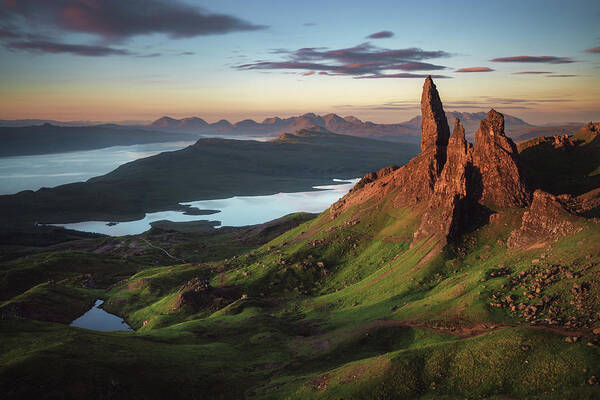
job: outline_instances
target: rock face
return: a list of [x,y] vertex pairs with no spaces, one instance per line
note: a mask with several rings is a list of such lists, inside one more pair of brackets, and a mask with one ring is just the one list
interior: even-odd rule
[[171,310],[175,311],[187,306],[196,311],[218,305],[228,304],[241,295],[240,290],[234,287],[211,287],[208,281],[197,277],[187,282],[180,287],[179,291],[172,304]]
[[504,116],[493,109],[488,112],[487,118],[483,119],[476,134],[473,156],[474,173],[472,177],[473,185],[472,195],[474,200],[486,206],[494,208],[501,208],[515,206],[523,207],[529,204],[531,197],[522,174],[519,168],[517,148],[511,139],[505,136],[504,129]]
[[448,239],[460,233],[461,224],[467,217],[469,206],[467,199],[467,178],[470,162],[469,147],[465,138],[465,132],[458,119],[456,119],[455,127],[447,147],[446,161],[441,174],[435,185],[433,194],[430,199],[426,211],[421,220],[420,226],[414,235],[414,243],[432,235],[439,236],[444,245]]
[[474,148],[466,142],[464,129],[457,119],[451,138],[441,100],[432,79],[428,77],[425,82],[421,99],[422,123],[421,153],[403,167],[381,174],[370,173],[361,180],[357,186],[330,208],[330,216],[334,218],[355,205],[379,209],[381,202],[391,199],[394,207],[411,209],[419,212],[424,211],[420,224],[413,237],[413,244],[432,237],[445,244],[470,228],[486,222],[491,209],[510,207],[524,207],[529,204],[531,196],[520,170],[516,145],[504,134],[504,116],[492,109],[482,121],[476,135]]
[[423,88],[421,100],[421,112],[422,116],[421,135],[421,151],[425,152],[438,146],[444,147],[447,145],[450,135],[448,123],[439,94],[431,76],[427,76]]
[[[441,174],[446,158],[446,148],[448,144],[449,132],[447,121],[437,89],[430,76],[425,80],[421,101],[422,125],[421,153],[402,168],[367,174],[348,195],[339,200],[330,209],[330,215],[333,219],[353,204],[362,202],[371,197],[383,197],[390,188],[396,188],[393,201],[397,207],[411,206],[428,201],[434,190],[435,183]],[[381,179],[384,175],[386,179]]]
[[399,195],[396,200],[397,204],[413,205],[419,202],[429,200],[434,190],[435,183],[440,176],[446,160],[446,149],[449,138],[449,128],[440,97],[432,78],[428,76],[425,81],[421,98],[422,125],[421,130],[421,154],[411,160],[405,167],[401,169],[395,184],[401,188]]
[[521,227],[511,233],[507,243],[508,247],[513,247],[531,245],[541,241],[554,241],[566,235],[574,233],[582,229],[573,224],[575,217],[569,213],[566,207],[561,203],[557,197],[541,190],[536,190],[533,195],[533,200],[530,207],[524,213],[522,219]]

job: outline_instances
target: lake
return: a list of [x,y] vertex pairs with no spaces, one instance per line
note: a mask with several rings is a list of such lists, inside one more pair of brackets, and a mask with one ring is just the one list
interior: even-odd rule
[[344,181],[335,179],[332,185],[315,186],[313,191],[289,193],[279,193],[271,195],[255,196],[236,196],[228,199],[196,201],[182,204],[189,205],[202,210],[219,210],[217,214],[205,215],[187,215],[177,211],[166,211],[146,214],[144,218],[139,220],[108,225],[109,221],[93,221],[65,224],[54,224],[54,225],[82,231],[99,233],[116,236],[139,234],[149,230],[152,222],[163,220],[179,222],[204,220],[219,221],[221,226],[243,226],[264,223],[294,212],[305,212],[318,213],[323,211],[349,191],[359,179]]
[[[29,156],[0,157],[0,195],[7,194],[13,194],[25,190],[37,190],[43,187],[53,187],[69,183],[85,181],[93,177],[103,175],[128,162],[141,158],[148,157],[166,151],[172,151],[181,149],[193,144],[195,140],[190,141],[183,141],[108,147],[101,149]],[[239,140],[252,140],[265,141],[273,138],[257,136],[240,136],[234,137]]]
[[121,318],[113,314],[109,313],[99,307],[103,304],[103,300],[96,300],[96,301],[93,307],[81,316],[71,322],[70,326],[99,331],[133,331],[133,329]]
[[28,156],[0,157],[0,194],[12,194],[24,190],[37,190],[43,187],[52,187],[68,183],[85,181],[93,177],[106,174],[123,164],[137,159],[151,156],[161,152],[181,149],[195,143],[194,141],[174,142],[156,143],[125,146],[117,146],[94,150]]

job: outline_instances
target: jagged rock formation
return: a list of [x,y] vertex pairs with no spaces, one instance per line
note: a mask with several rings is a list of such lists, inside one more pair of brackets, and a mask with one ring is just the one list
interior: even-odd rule
[[531,194],[527,187],[519,166],[517,147],[504,133],[504,116],[492,109],[482,121],[476,134],[474,147],[468,144],[465,138],[465,131],[458,118],[451,138],[440,98],[433,80],[429,76],[425,81],[421,100],[422,122],[421,153],[404,166],[392,172],[367,174],[351,192],[331,207],[330,216],[335,217],[354,205],[378,204],[385,199],[392,198],[394,207],[408,207],[418,212],[424,211],[419,227],[414,234],[413,244],[433,236],[443,245],[465,231],[467,227],[473,226],[481,211],[498,208],[528,206]]
[[533,195],[533,200],[530,207],[524,213],[522,219],[521,227],[511,233],[507,243],[508,247],[517,247],[535,244],[540,241],[554,241],[562,237],[576,232],[582,229],[574,224],[575,217],[568,210],[559,200],[557,197],[541,190],[536,190]]
[[422,116],[421,135],[421,151],[425,152],[438,146],[443,147],[447,145],[450,136],[448,123],[439,94],[431,76],[427,76],[423,88],[421,100],[421,112]]
[[[359,183],[359,188],[369,186],[369,190],[353,191],[330,207],[330,216],[334,218],[353,204],[362,202],[372,197],[382,197],[392,188],[396,189],[394,195],[394,204],[399,207],[404,206],[411,206],[428,201],[433,192],[435,184],[443,168],[446,157],[446,151],[449,135],[449,130],[440,98],[435,85],[430,76],[424,82],[421,107],[423,115],[421,153],[415,157],[406,165],[384,179],[380,179],[383,175],[387,175],[390,171],[385,174],[377,173],[368,173]],[[374,183],[368,186],[367,183]]]
[[421,99],[422,124],[421,131],[421,153],[407,164],[405,168],[400,169],[394,184],[401,188],[395,201],[398,205],[413,205],[419,202],[429,200],[434,190],[435,183],[439,177],[446,161],[446,149],[449,138],[449,128],[440,97],[432,78],[428,76],[425,81]]
[[519,167],[518,160],[518,151],[513,141],[504,134],[504,116],[493,109],[488,112],[488,116],[480,122],[480,127],[476,133],[473,154],[474,175],[472,179],[474,183],[474,189],[471,194],[477,202],[490,207],[497,208],[516,206],[528,206],[531,196]]
[[422,218],[420,228],[415,232],[413,243],[433,235],[439,235],[444,242],[460,232],[461,221],[465,220],[469,207],[467,200],[467,178],[470,161],[469,147],[466,141],[464,129],[457,117],[454,130],[447,147],[446,163],[440,176],[436,182],[433,195],[429,201],[427,209]]

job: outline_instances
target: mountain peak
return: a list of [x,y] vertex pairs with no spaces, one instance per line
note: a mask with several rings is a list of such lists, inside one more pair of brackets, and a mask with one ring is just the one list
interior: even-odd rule
[[163,129],[168,128],[173,128],[179,121],[175,119],[168,116],[164,116],[160,118],[151,123],[149,126],[153,128],[159,128]]
[[212,124],[213,126],[220,127],[231,127],[232,125],[230,122],[224,119],[222,119],[217,122]]
[[362,120],[354,116],[347,116],[342,118],[344,119],[344,120],[351,123],[362,123]]
[[317,135],[326,135],[335,134],[326,128],[318,125],[313,125],[308,127],[301,129],[296,132],[296,135],[312,136]]
[[268,117],[270,118],[265,118],[262,123],[264,124],[268,124],[269,125],[278,123],[282,121],[283,120],[279,117]]

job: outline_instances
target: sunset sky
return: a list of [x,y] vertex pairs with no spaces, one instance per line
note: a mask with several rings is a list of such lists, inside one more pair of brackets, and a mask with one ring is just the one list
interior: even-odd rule
[[246,118],[260,120],[272,116],[290,116],[308,112],[350,115],[377,122],[400,122],[416,115],[424,75],[433,74],[446,110],[479,111],[492,107],[536,124],[600,119],[600,1],[351,1],[248,1],[230,0],[208,1],[176,0],[0,0],[0,119],[38,118],[64,120],[125,121],[148,121],[167,115],[174,117],[200,116],[210,122],[225,118],[233,122]]

